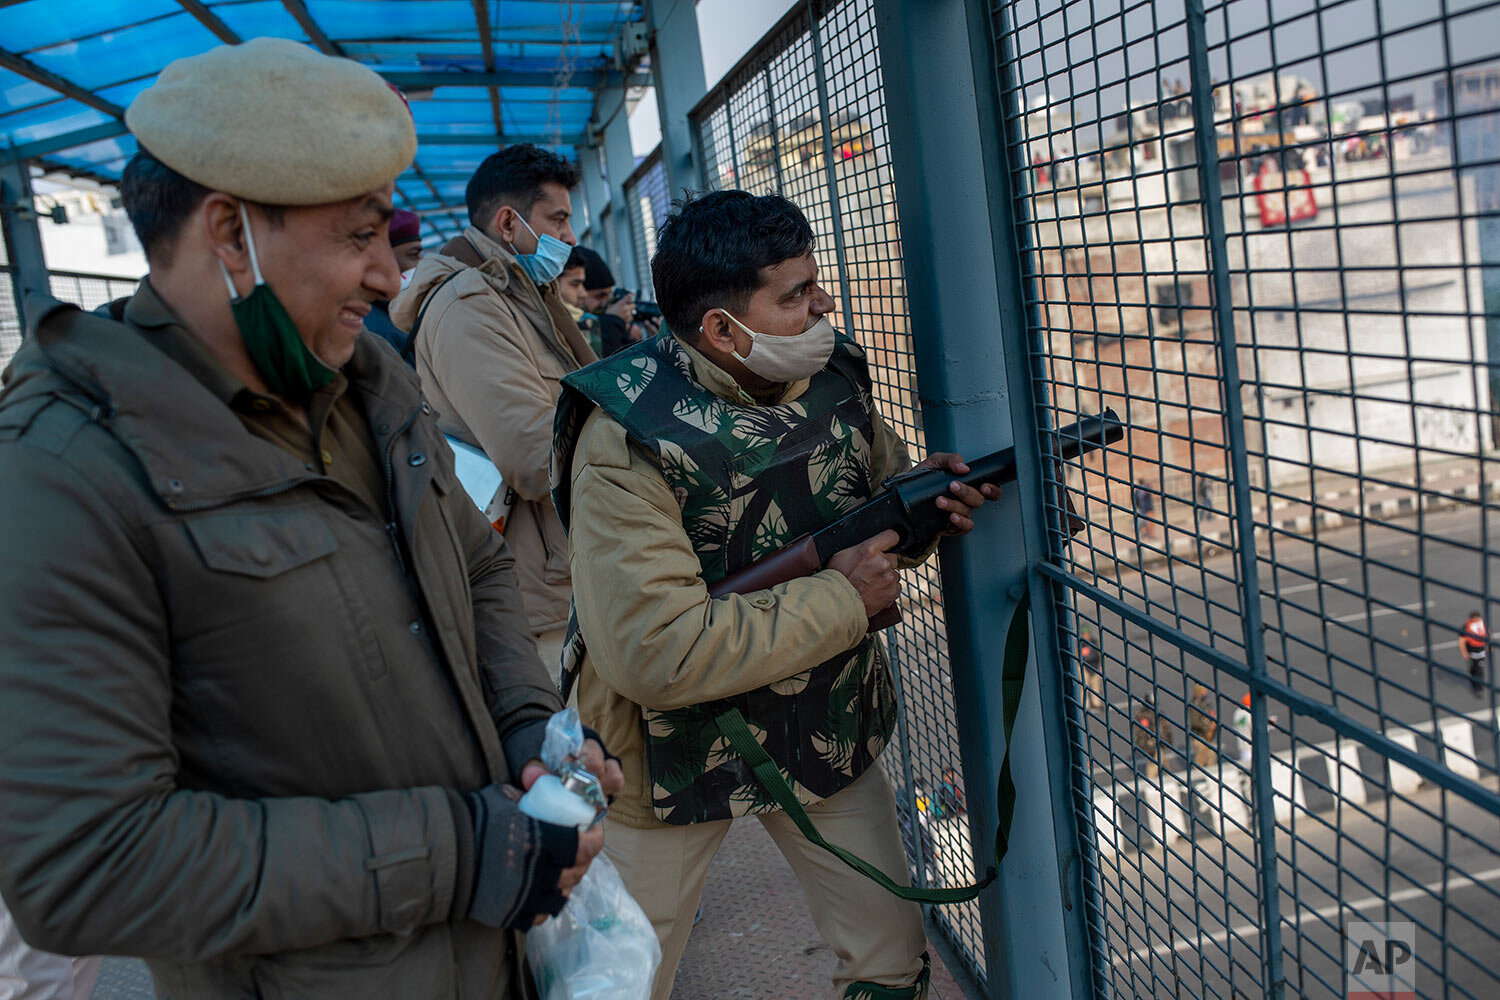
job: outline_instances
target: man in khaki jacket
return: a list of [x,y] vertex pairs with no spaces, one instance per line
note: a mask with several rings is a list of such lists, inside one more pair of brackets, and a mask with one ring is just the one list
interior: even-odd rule
[[[284,39],[258,39],[171,63],[125,113],[141,149],[125,169],[120,194],[152,268],[137,293],[97,314],[36,296],[27,301],[30,335],[5,375],[0,425],[0,521],[9,527],[0,597],[0,893],[28,945],[56,953],[142,956],[163,1000],[277,997],[519,1000],[533,995],[518,933],[561,907],[603,839],[525,817],[508,793],[537,779],[543,727],[561,701],[536,657],[506,546],[458,486],[449,453],[411,372],[362,322],[373,301],[394,295],[400,282],[387,237],[395,179],[415,154],[414,126],[400,99],[371,70]],[[596,743],[585,747],[610,792],[621,782]]]
[[[893,798],[878,762],[896,723],[893,684],[882,646],[866,629],[899,595],[894,530],[837,554],[816,574],[751,594],[710,598],[713,582],[850,510],[911,463],[906,448],[874,408],[864,352],[827,323],[835,304],[818,283],[811,230],[800,210],[783,198],[726,190],[689,202],[662,225],[652,267],[670,335],[640,343],[565,379],[554,454],[554,495],[571,533],[576,624],[563,657],[569,680],[576,669],[579,710],[621,756],[626,783],[606,822],[608,854],[655,926],[664,950],[653,998],[668,998],[710,861],[734,818],[754,814],[770,832],[803,884],[817,926],[839,958],[834,978],[840,996],[913,1000],[925,996],[928,976],[920,911],[822,852],[800,833],[710,721],[727,706],[737,707],[826,839],[865,858],[904,885],[907,871]],[[1000,493],[992,486],[980,492],[954,481],[950,496],[939,500],[956,534],[972,529],[971,510]],[[922,464],[955,473],[968,471],[958,455],[934,454]]]
[[576,169],[563,158],[532,145],[518,144],[487,157],[469,182],[466,197],[471,225],[464,234],[420,261],[410,286],[391,306],[395,324],[414,333],[415,362],[424,392],[436,410],[443,431],[485,452],[516,496],[505,527],[529,621],[545,666],[555,674],[572,592],[567,541],[549,497],[548,468],[552,421],[562,376],[597,359],[559,297],[555,286],[574,244],[569,190],[578,180]]

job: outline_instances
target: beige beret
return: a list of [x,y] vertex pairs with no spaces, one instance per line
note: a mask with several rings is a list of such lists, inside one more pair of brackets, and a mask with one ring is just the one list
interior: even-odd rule
[[126,123],[144,148],[162,162],[205,187],[265,204],[312,205],[343,201],[385,186],[412,162],[417,145],[412,119],[401,97],[376,73],[354,61],[323,55],[302,44],[285,39],[259,38],[237,45],[227,45],[169,63],[152,86],[140,94],[126,111]]

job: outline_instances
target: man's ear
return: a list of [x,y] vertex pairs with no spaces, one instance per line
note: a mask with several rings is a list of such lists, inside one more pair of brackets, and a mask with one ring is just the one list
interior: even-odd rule
[[704,313],[700,325],[702,330],[700,344],[708,346],[724,353],[732,353],[735,349],[733,328],[722,310],[714,309]]
[[491,231],[502,240],[513,245],[516,232],[519,227],[519,215],[512,206],[502,204],[497,209],[491,221]]
[[[223,192],[212,192],[201,203],[195,215],[197,226],[213,252],[236,281],[236,287],[253,285],[253,273],[239,200]],[[238,280],[242,275],[248,280],[242,282]]]

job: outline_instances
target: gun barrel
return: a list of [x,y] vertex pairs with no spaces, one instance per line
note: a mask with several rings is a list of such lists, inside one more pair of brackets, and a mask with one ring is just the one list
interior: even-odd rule
[[[1053,434],[1060,441],[1059,458],[1071,459],[1082,453],[1104,447],[1124,438],[1124,426],[1112,409],[1106,409],[1103,413],[1083,418],[1076,422],[1056,429]],[[1014,447],[1004,449],[970,462],[970,473],[962,479],[971,486],[1008,483],[1016,478]]]

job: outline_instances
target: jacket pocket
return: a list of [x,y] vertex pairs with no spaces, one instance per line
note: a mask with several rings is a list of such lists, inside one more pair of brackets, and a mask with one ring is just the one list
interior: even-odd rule
[[338,542],[329,526],[320,518],[294,511],[267,511],[253,513],[239,512],[198,517],[185,525],[208,568],[223,572],[263,579],[268,579],[324,557],[337,550]]
[[567,585],[571,582],[568,542],[560,521],[550,503],[539,503],[535,505],[536,527],[544,555],[543,579],[548,584]]

